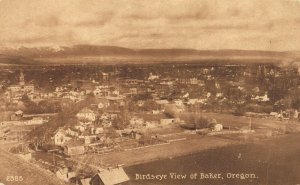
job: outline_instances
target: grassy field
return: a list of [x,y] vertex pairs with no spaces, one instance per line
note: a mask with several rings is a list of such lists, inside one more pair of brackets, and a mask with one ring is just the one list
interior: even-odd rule
[[[255,131],[254,133],[242,134],[230,134],[214,136],[203,136],[183,133],[184,130],[178,127],[173,127],[161,129],[151,132],[161,135],[165,134],[165,135],[177,133],[182,133],[179,135],[174,135],[170,137],[171,139],[186,138],[186,140],[176,141],[169,144],[149,146],[142,148],[124,151],[114,152],[106,154],[88,154],[75,157],[75,160],[84,162],[87,161],[95,166],[114,166],[119,164],[123,164],[126,166],[143,163],[151,161],[185,155],[219,147],[222,147],[234,144],[253,142],[260,142],[260,140],[279,136],[283,134],[283,131],[279,134],[278,130],[283,130],[284,127],[296,127],[297,129],[292,128],[295,130],[299,129],[299,125],[270,119],[256,118],[251,118],[252,127]],[[207,113],[203,113],[202,115],[214,118],[225,126],[239,129],[244,128],[248,128],[249,124],[250,118],[244,116],[240,117],[227,114]]]
[[[300,131],[299,128],[300,123],[299,122],[287,121],[282,121],[276,120],[272,118],[256,118],[252,117],[251,120],[252,129],[261,129],[263,128],[276,130],[289,129],[296,130]],[[250,117],[242,116],[235,116],[230,114],[210,113],[199,113],[205,116],[210,117],[216,119],[217,121],[225,126],[235,127],[242,128],[247,128],[249,125],[250,121]]]
[[[207,185],[219,185],[223,184],[234,185],[295,185],[300,183],[300,156],[300,146],[299,144],[300,134],[287,134],[279,137],[261,141],[260,143],[249,143],[237,145],[234,145],[207,150],[192,154],[171,159],[160,160],[128,167],[125,167],[125,171],[129,176],[131,180],[130,185],[183,185],[196,185],[200,184]],[[173,180],[169,178],[166,180],[161,181],[157,180],[139,180],[135,179],[135,174],[168,174],[173,172],[183,174],[188,174],[188,178],[184,180]],[[189,178],[189,174],[194,173],[220,173],[225,178],[221,179],[202,179],[192,180]],[[252,179],[242,179],[238,178],[232,179],[226,178],[226,173],[250,173],[255,174],[256,178]]]
[[224,146],[231,144],[239,143],[236,141],[230,140],[213,137],[206,137],[198,135],[194,135],[186,140],[179,141],[168,144],[151,146],[143,148],[126,151],[115,152],[107,154],[89,154],[82,156],[78,156],[74,159],[85,162],[87,162],[96,166],[115,166],[119,164],[123,164],[126,166],[143,163],[156,160],[167,158],[172,158],[172,157],[185,155],[213,148]]

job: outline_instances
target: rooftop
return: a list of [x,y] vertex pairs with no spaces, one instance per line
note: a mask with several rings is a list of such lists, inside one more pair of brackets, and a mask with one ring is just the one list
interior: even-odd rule
[[108,169],[101,171],[97,174],[100,178],[104,184],[105,185],[113,185],[125,182],[130,180],[129,178],[123,169],[124,168],[118,167],[120,168]]

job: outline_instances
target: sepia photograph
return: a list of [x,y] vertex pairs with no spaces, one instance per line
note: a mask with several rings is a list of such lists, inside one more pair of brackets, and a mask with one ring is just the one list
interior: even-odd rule
[[0,0],[0,185],[300,185],[300,0]]

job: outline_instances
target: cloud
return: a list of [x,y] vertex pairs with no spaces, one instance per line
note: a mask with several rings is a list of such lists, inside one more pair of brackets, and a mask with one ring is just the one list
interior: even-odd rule
[[103,12],[101,13],[95,13],[95,16],[92,17],[88,19],[84,20],[79,20],[79,21],[74,23],[75,26],[89,27],[92,26],[92,27],[94,26],[98,27],[99,26],[103,26],[107,23],[110,22],[114,15],[112,12]]
[[45,16],[37,18],[33,20],[27,19],[24,23],[25,26],[29,24],[35,24],[36,26],[45,27],[54,27],[58,26],[62,24],[62,22],[58,16],[50,15],[49,16]]
[[35,43],[44,42],[45,40],[49,40],[56,39],[57,37],[57,35],[47,35],[45,36],[38,36],[18,38],[10,39],[9,42],[14,43],[20,43],[35,44]]
[[[149,48],[166,48],[171,47],[176,48],[183,47],[201,49],[224,49],[228,48],[245,49],[264,49],[283,50],[300,48],[300,39],[296,36],[300,34],[300,2],[291,0],[195,0],[168,0],[158,1],[146,0],[140,1],[130,0],[31,0],[9,0],[0,2],[0,46],[49,45],[91,44],[108,45],[117,45],[134,48],[144,47]],[[269,40],[273,41],[270,46]]]
[[137,14],[129,14],[131,15],[127,15],[126,18],[134,20],[149,20],[158,18],[160,16],[154,16],[146,14],[147,15]]

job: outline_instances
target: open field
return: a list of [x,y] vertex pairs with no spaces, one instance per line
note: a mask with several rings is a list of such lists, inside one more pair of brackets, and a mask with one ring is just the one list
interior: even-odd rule
[[212,137],[204,137],[199,135],[195,135],[187,140],[178,141],[167,144],[151,146],[137,149],[110,153],[108,154],[89,154],[81,156],[76,157],[75,160],[85,161],[91,164],[98,166],[115,166],[119,164],[123,164],[126,166],[148,162],[166,158],[172,158],[172,157],[185,155],[213,148],[224,146],[231,144],[239,143],[236,141],[228,140]]
[[[281,130],[285,129],[289,132],[289,129],[296,131],[300,131],[300,124],[299,122],[287,121],[282,121],[276,120],[272,118],[251,118],[251,125],[252,129],[260,129],[265,128],[270,129]],[[216,119],[217,121],[225,126],[235,127],[242,128],[247,128],[249,125],[250,121],[250,117],[242,116],[236,116],[228,114],[212,113],[200,113],[204,116],[210,117]]]
[[[294,129],[296,132],[299,128],[299,124],[282,122],[270,119],[252,118],[252,128],[256,132],[244,134],[227,134],[215,136],[204,136],[184,133],[182,128],[171,127],[168,129],[163,129],[165,133],[161,132],[158,134],[168,136],[168,134],[172,134],[169,139],[173,140],[185,138],[182,140],[165,144],[149,146],[130,150],[114,152],[106,154],[88,154],[74,158],[85,163],[87,161],[95,166],[114,166],[120,164],[124,164],[125,166],[129,166],[133,165],[161,159],[172,158],[176,156],[181,156],[219,147],[223,147],[235,144],[254,142],[260,143],[262,139],[269,139],[277,135],[282,135],[284,132],[278,132],[286,128]],[[239,117],[227,114],[205,113],[203,115],[212,117],[217,119],[217,121],[225,125],[234,128],[247,128],[249,124],[249,117]]]
[[[200,184],[209,185],[218,185],[222,184],[239,185],[257,184],[266,185],[292,185],[299,184],[300,180],[299,171],[300,173],[300,160],[299,155],[300,151],[300,147],[298,143],[300,135],[296,134],[290,134],[262,141],[259,143],[251,143],[227,146],[203,151],[189,155],[174,158],[155,161],[143,164],[125,167],[125,170],[131,179],[130,185],[169,185],[179,185],[183,184],[188,185],[196,185]],[[135,174],[167,174],[172,173],[187,174],[187,179],[183,180],[173,180],[169,178],[161,181],[157,180],[135,180]],[[188,176],[192,173],[218,173],[222,174],[223,179],[201,179],[191,180]],[[242,179],[240,178],[230,179],[226,177],[227,173],[243,174],[250,173],[255,174],[256,178],[252,179]]]

